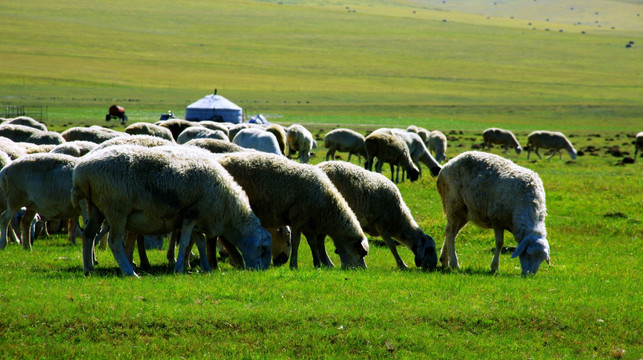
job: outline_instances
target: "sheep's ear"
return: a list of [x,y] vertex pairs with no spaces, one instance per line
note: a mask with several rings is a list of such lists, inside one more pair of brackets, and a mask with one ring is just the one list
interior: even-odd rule
[[519,244],[514,252],[511,257],[512,258],[514,258],[520,255],[525,251],[526,251],[528,245],[528,241],[525,240],[527,239],[523,239]]

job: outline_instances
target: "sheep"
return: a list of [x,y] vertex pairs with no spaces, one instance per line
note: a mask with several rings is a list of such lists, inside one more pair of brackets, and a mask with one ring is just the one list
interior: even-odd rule
[[80,157],[83,156],[93,149],[98,146],[96,143],[87,141],[71,141],[56,146],[50,150],[50,153],[56,153],[65,154],[76,157]]
[[549,262],[549,246],[546,236],[545,220],[546,214],[545,193],[542,182],[535,172],[517,165],[498,155],[482,152],[471,151],[459,155],[448,162],[442,169],[437,178],[437,187],[447,219],[444,241],[439,258],[443,267],[460,268],[455,249],[455,238],[462,227],[470,221],[482,228],[493,228],[495,235],[496,247],[490,268],[493,273],[498,270],[499,258],[504,242],[504,231],[507,230],[513,234],[518,245],[511,258],[519,256],[523,275],[536,273],[543,260]]
[[[30,224],[36,213],[47,219],[63,219],[78,218],[81,214],[80,209],[70,201],[69,193],[72,183],[72,172],[79,159],[74,157],[62,154],[42,153],[21,157],[5,167],[0,172],[0,188],[6,195],[6,209],[0,218],[0,250],[6,246],[6,231],[10,220],[22,207],[26,207],[27,211],[21,223],[22,233],[22,241],[24,249],[31,249],[31,243],[29,235]],[[77,229],[70,229],[70,241],[74,242],[74,237]]]
[[431,270],[436,267],[437,259],[434,239],[423,232],[419,227],[405,203],[398,188],[383,175],[371,172],[351,163],[327,161],[317,165],[325,172],[347,202],[356,215],[363,230],[370,235],[382,237],[392,253],[400,270],[409,268],[400,257],[393,239],[397,240],[414,252],[416,266]]
[[282,155],[277,139],[273,133],[262,129],[253,127],[253,128],[242,129],[237,133],[232,142],[235,144],[245,148],[253,149],[264,152],[278,155]]
[[244,129],[250,128],[254,126],[248,123],[239,123],[241,124],[236,124],[232,125],[229,129],[228,136],[230,141],[233,141],[234,138],[238,132]]
[[278,124],[269,124],[271,125],[267,126],[265,130],[275,135],[278,144],[282,155],[286,155],[286,147],[287,137],[286,132],[282,126]]
[[147,147],[168,146],[176,145],[174,141],[167,140],[162,138],[149,135],[130,135],[132,136],[119,137],[108,140],[102,143],[97,145],[92,151],[98,151],[108,147],[120,145],[135,145]]
[[358,163],[361,163],[361,157],[367,158],[365,143],[365,137],[362,135],[350,129],[343,128],[340,128],[329,131],[324,138],[324,145],[328,150],[326,157],[326,161],[333,159],[336,151],[347,152],[349,153],[347,161],[350,161],[351,156],[355,153],[358,157]]
[[178,137],[176,141],[179,144],[183,144],[193,139],[198,138],[208,138],[220,140],[228,140],[228,136],[224,132],[220,130],[213,130],[200,126],[194,126],[186,129],[181,132]]
[[203,127],[207,128],[211,130],[219,130],[223,132],[227,136],[229,136],[229,128],[225,125],[221,123],[213,121],[207,120],[202,120],[204,121],[199,121],[198,124]]
[[169,129],[175,141],[177,140],[180,133],[184,130],[190,127],[195,126],[199,126],[192,122],[186,120],[180,119],[168,119],[170,120],[160,121],[155,124],[168,129]]
[[365,168],[372,171],[374,159],[378,157],[378,162],[375,170],[381,174],[383,162],[388,162],[391,167],[391,180],[395,182],[399,182],[399,166],[397,170],[397,175],[394,180],[395,166],[398,165],[406,170],[411,181],[416,181],[419,176],[419,171],[414,164],[408,147],[404,141],[398,137],[389,129],[378,129],[365,137],[365,146],[367,154],[367,159],[365,163]]
[[185,146],[195,146],[204,149],[213,153],[227,153],[232,152],[255,151],[252,149],[247,149],[226,140],[225,141],[205,138],[206,139],[194,139],[182,145]]
[[175,141],[169,129],[155,124],[143,122],[139,122],[130,125],[125,128],[124,132],[131,135],[147,135],[156,136],[172,142],[176,142]]
[[13,160],[26,155],[26,151],[24,147],[10,139],[5,137],[0,137],[0,150],[5,153]]
[[8,124],[21,125],[30,127],[35,128],[42,131],[48,131],[46,125],[30,117],[24,116],[20,116],[18,117],[10,119],[8,119],[2,124]]
[[575,160],[577,156],[577,152],[574,148],[569,140],[560,132],[540,131],[534,131],[528,135],[528,144],[527,159],[529,159],[530,152],[533,150],[540,159],[542,158],[538,151],[539,148],[549,149],[553,149],[552,154],[546,159],[551,159],[558,151],[561,161],[562,159],[562,154],[560,153],[560,149],[565,149],[573,160]]
[[423,163],[429,169],[433,176],[437,175],[441,168],[439,164],[431,154],[422,140],[417,134],[399,129],[391,129],[395,135],[404,140],[409,150],[411,158],[416,165],[420,175],[421,173],[421,168],[420,163]]
[[[366,267],[364,259],[369,249],[367,240],[354,213],[323,171],[316,166],[294,162],[282,156],[259,152],[246,152],[219,155],[218,161],[234,178],[242,187],[248,196],[252,207],[264,227],[271,228],[287,225],[291,227],[292,235],[292,250],[290,260],[290,268],[298,268],[298,249],[302,232],[310,244],[315,244],[318,234],[327,234],[332,238],[343,267]],[[332,262],[328,261],[324,266],[333,267]]]
[[[140,234],[161,234],[181,228],[180,250],[174,271],[183,272],[184,254],[193,230],[209,237],[224,235],[242,252],[247,268],[265,269],[270,263],[271,253],[271,238],[253,212],[243,191],[207,151],[194,148],[170,146],[148,148],[134,145],[121,145],[106,148],[89,154],[80,160],[73,171],[71,197],[73,203],[81,205],[88,218],[83,236],[83,264],[86,275],[93,267],[93,238],[104,218],[110,226],[108,243],[121,270],[125,275],[136,275],[124,252],[123,239],[125,229]],[[203,246],[202,267],[206,270],[210,270]]]
[[522,148],[514,135],[511,131],[503,129],[495,128],[489,128],[483,131],[483,143],[482,150],[486,147],[490,150],[493,144],[499,144],[503,149],[503,154],[507,154],[508,147],[513,147],[517,155],[522,152]]
[[39,145],[46,144],[58,145],[66,141],[61,135],[53,131],[43,131],[29,126],[8,124],[2,124],[0,127],[0,136],[8,138],[15,142],[26,142]]
[[[435,154],[434,159],[439,163],[443,162],[446,158],[447,142],[447,138],[444,133],[438,130],[434,130],[427,134],[427,140],[424,141],[429,151]],[[420,137],[422,137],[419,132]]]
[[25,142],[18,142],[19,145],[24,147],[28,156],[30,154],[45,153],[49,152],[58,145],[50,144],[41,144],[39,145],[31,143]]
[[90,127],[73,127],[62,132],[62,137],[67,141],[88,141],[93,142],[99,144],[106,141],[116,137],[125,136],[129,136],[129,134],[121,132],[117,132],[109,129],[98,126],[92,126]]
[[288,158],[291,158],[293,152],[298,152],[300,161],[302,163],[308,163],[310,159],[312,149],[316,148],[317,144],[312,135],[306,128],[297,124],[289,126],[287,133],[287,138]]
[[635,138],[635,152],[634,159],[636,160],[639,150],[642,150],[643,152],[643,131],[637,134]]
[[[277,228],[266,228],[271,234],[272,240],[272,260],[274,266],[280,266],[287,263],[292,249],[292,232],[289,226],[282,226]],[[241,256],[236,249],[223,237],[218,237],[215,248],[214,241],[208,241],[208,257],[213,257],[216,253],[217,248],[222,248],[225,253],[230,257],[230,263],[233,267],[240,268],[244,264]],[[216,259],[214,257],[210,263],[216,263]]]

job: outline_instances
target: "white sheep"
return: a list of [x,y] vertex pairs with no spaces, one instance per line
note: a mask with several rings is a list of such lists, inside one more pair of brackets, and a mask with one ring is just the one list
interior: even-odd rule
[[9,124],[2,124],[0,127],[0,136],[8,138],[15,142],[22,142],[36,144],[38,145],[49,144],[57,145],[65,142],[65,140],[61,135],[53,131],[43,131],[29,126]]
[[159,137],[172,142],[176,142],[175,141],[169,129],[155,124],[144,122],[137,122],[126,127],[124,132],[131,135],[147,135]]
[[[378,161],[375,167],[375,171],[381,173],[382,169],[382,163],[387,162],[391,168],[391,180],[395,182],[399,182],[399,173],[400,167],[404,168],[408,175],[411,181],[416,181],[419,176],[419,171],[415,165],[411,157],[409,149],[405,142],[399,137],[394,134],[392,130],[388,129],[378,129],[365,137],[365,146],[367,154],[367,159],[365,163],[365,168],[372,172],[375,157]],[[395,170],[397,165],[397,173]]]
[[420,163],[424,164],[430,171],[433,176],[437,176],[441,168],[441,167],[437,161],[430,153],[422,139],[417,134],[399,129],[391,129],[395,135],[401,138],[406,144],[409,150],[411,158],[416,165],[420,174],[421,174],[421,168]]
[[414,252],[416,266],[421,266],[426,269],[435,269],[437,262],[435,243],[432,237],[425,234],[415,221],[403,199],[399,189],[383,175],[371,172],[351,163],[327,161],[317,165],[324,171],[342,195],[354,212],[363,230],[370,235],[382,237],[392,253],[399,268],[404,269],[408,268],[397,252],[396,245],[393,239],[398,241]]
[[635,152],[634,159],[636,160],[639,150],[643,151],[643,132],[640,132],[636,135],[635,140]]
[[19,144],[8,138],[0,136],[0,150],[5,153],[13,160],[18,158],[27,154],[25,148]]
[[528,135],[528,142],[527,159],[529,159],[530,152],[534,151],[539,158],[542,158],[538,151],[539,148],[548,149],[553,149],[552,154],[546,159],[551,159],[557,152],[562,161],[562,154],[559,149],[565,149],[573,160],[575,160],[577,156],[577,152],[574,148],[569,140],[561,132],[541,131],[534,131]]
[[9,119],[8,119],[2,123],[4,124],[8,124],[21,125],[30,127],[35,128],[42,131],[48,131],[46,125],[30,117],[24,116],[20,116],[15,118]]
[[199,126],[198,124],[187,120],[181,119],[167,119],[169,120],[159,121],[155,123],[155,124],[165,128],[169,129],[175,141],[177,140],[180,133],[184,130],[190,127],[195,126]]
[[58,145],[49,151],[51,153],[55,153],[64,154],[76,157],[80,157],[83,156],[93,149],[99,145],[95,143],[88,141],[70,141],[65,143]]
[[496,249],[491,265],[491,272],[497,272],[499,263],[499,258],[504,242],[504,230],[511,231],[518,245],[511,258],[519,256],[523,275],[536,273],[543,260],[549,262],[549,245],[546,238],[545,219],[546,214],[545,193],[542,182],[535,172],[517,165],[501,156],[488,153],[471,151],[461,154],[449,161],[442,169],[437,179],[437,187],[447,219],[445,234],[445,240],[440,253],[440,261],[443,267],[460,268],[455,249],[455,238],[462,227],[469,221],[483,228],[491,228],[495,231]]
[[[434,157],[437,162],[440,163],[446,160],[447,138],[444,133],[438,130],[434,130],[429,133],[427,133],[425,143],[429,151],[435,153]],[[421,132],[417,134],[422,138],[422,134]]]
[[248,151],[255,151],[252,149],[248,149],[232,143],[227,140],[203,139],[194,139],[182,145],[184,146],[195,146],[206,150],[216,154],[221,153],[237,152]]
[[250,128],[242,129],[236,134],[232,142],[235,144],[245,148],[258,150],[264,152],[278,155],[282,155],[277,139],[273,133],[257,127],[252,127]]
[[490,150],[493,144],[501,145],[503,149],[503,153],[506,154],[509,147],[513,148],[515,150],[516,154],[520,154],[522,152],[522,148],[514,135],[511,131],[503,129],[495,128],[489,128],[483,131],[483,144],[482,149],[488,148]]
[[179,144],[183,144],[193,139],[200,138],[209,138],[219,140],[228,140],[228,136],[223,131],[219,130],[213,130],[200,126],[194,126],[186,129],[181,132],[178,137],[176,142]]
[[351,156],[355,153],[358,157],[358,163],[361,163],[361,157],[367,158],[365,143],[365,137],[353,130],[344,128],[339,128],[329,131],[324,138],[324,145],[328,150],[326,157],[326,162],[330,159],[334,160],[335,153],[336,151],[347,152],[349,153],[347,161],[350,161]]
[[223,132],[227,136],[229,136],[229,127],[222,123],[217,122],[209,120],[198,121],[198,125],[207,128],[211,130],[218,130]]
[[287,133],[287,146],[288,150],[287,154],[288,158],[292,158],[293,152],[298,152],[300,163],[308,163],[310,159],[312,149],[316,148],[317,144],[312,135],[306,128],[298,124],[294,124],[289,127]]
[[97,145],[92,151],[98,151],[108,147],[122,145],[135,145],[147,147],[170,146],[175,145],[175,142],[172,140],[167,140],[159,137],[148,135],[130,135],[132,136],[117,137],[106,141]]
[[[123,248],[123,239],[125,230],[140,234],[162,234],[181,228],[181,236],[179,254],[175,268],[178,273],[183,271],[185,252],[193,230],[212,237],[224,234],[242,253],[247,267],[263,269],[270,265],[271,253],[271,238],[251,209],[246,195],[227,172],[219,165],[210,153],[193,147],[173,146],[147,148],[139,146],[123,145],[109,147],[89,154],[79,161],[73,172],[71,197],[74,204],[81,203],[88,216],[83,239],[83,261],[85,274],[93,269],[93,238],[104,218],[110,226],[108,242],[122,273],[135,276],[134,270],[128,260]],[[202,268],[209,269],[203,243]]]
[[[76,219],[75,225],[81,213],[80,208],[71,203],[69,196],[69,190],[72,184],[72,172],[79,159],[75,157],[62,154],[43,153],[23,156],[0,170],[0,188],[6,195],[6,208],[0,219],[0,249],[6,247],[6,236],[7,226],[14,215],[23,207],[28,208],[21,223],[22,242],[25,249],[31,249],[30,225],[36,213],[47,219]],[[76,228],[70,229],[70,241],[74,242]]]
[[116,137],[125,136],[130,136],[126,133],[113,131],[113,130],[98,126],[92,126],[90,127],[73,127],[66,130],[61,133],[62,137],[67,141],[90,141],[98,144]]
[[248,123],[242,123],[238,124],[230,124],[228,136],[230,141],[233,141],[234,138],[238,132],[244,129],[254,127],[259,125],[255,125]]
[[[310,244],[316,244],[318,234],[328,235],[332,238],[343,267],[367,267],[363,259],[368,253],[368,242],[352,210],[324,172],[316,166],[294,162],[282,156],[260,152],[246,152],[220,155],[217,159],[242,187],[248,196],[253,210],[266,228],[273,228],[288,225],[292,231],[292,249],[290,261],[291,268],[297,268],[297,255],[302,232]],[[333,263],[329,262],[323,265],[330,267]]]

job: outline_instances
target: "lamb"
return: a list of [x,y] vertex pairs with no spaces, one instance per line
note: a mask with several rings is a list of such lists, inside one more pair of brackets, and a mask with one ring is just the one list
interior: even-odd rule
[[533,150],[539,158],[542,158],[538,151],[539,148],[549,149],[553,149],[553,153],[546,159],[550,159],[558,152],[561,160],[562,160],[562,154],[560,153],[560,149],[565,149],[573,160],[575,160],[577,156],[577,152],[574,148],[569,140],[560,132],[540,131],[534,131],[528,135],[528,150],[527,159],[529,159],[530,152]]
[[2,124],[8,124],[21,125],[30,127],[43,131],[48,131],[46,125],[30,117],[24,116],[20,116],[18,117],[10,119],[8,119]]
[[287,135],[288,158],[291,158],[293,152],[298,152],[300,161],[302,163],[308,163],[310,159],[312,149],[316,148],[317,144],[312,135],[306,128],[295,123],[288,128]]
[[130,136],[126,133],[113,131],[109,129],[98,126],[92,126],[90,127],[73,127],[64,131],[61,135],[67,141],[88,141],[93,142],[98,144],[116,137],[125,136]]
[[639,150],[642,150],[643,152],[643,132],[640,132],[636,135],[635,140],[635,152],[634,159],[636,160]]
[[83,156],[93,149],[98,145],[96,143],[87,141],[71,141],[56,146],[50,150],[50,153],[57,153],[64,154],[76,157],[80,157]]
[[228,136],[223,131],[219,130],[213,130],[200,126],[192,126],[182,131],[177,138],[176,142],[179,144],[183,144],[193,139],[200,138],[208,138],[220,140],[228,140]]
[[351,163],[327,161],[317,165],[325,172],[347,202],[356,215],[363,230],[370,235],[382,237],[392,253],[400,269],[408,269],[408,267],[400,257],[396,248],[394,238],[414,252],[416,266],[421,266],[425,269],[432,270],[436,268],[437,260],[434,239],[423,232],[414,219],[404,201],[398,188],[383,175],[371,172]]
[[[234,178],[242,186],[249,198],[251,206],[263,225],[269,229],[287,225],[291,227],[292,235],[292,249],[290,261],[290,268],[297,268],[300,235],[303,233],[310,244],[315,244],[318,234],[327,234],[332,238],[343,267],[366,267],[364,259],[369,249],[367,240],[354,213],[322,170],[312,165],[296,163],[282,156],[259,152],[246,152],[220,155],[217,160]],[[323,264],[329,267],[333,266],[332,262]]]
[[329,131],[324,138],[324,145],[328,150],[326,157],[326,161],[333,159],[336,151],[347,152],[349,153],[347,161],[350,161],[351,156],[355,153],[358,157],[358,163],[361,163],[361,157],[367,158],[365,143],[365,137],[362,135],[350,129],[343,128],[340,128]]
[[503,150],[503,154],[507,154],[508,147],[514,148],[516,154],[521,154],[522,148],[518,141],[512,132],[508,130],[496,128],[489,128],[483,131],[483,138],[484,142],[482,147],[483,151],[486,146],[490,150],[493,144],[498,144],[502,146]]
[[143,122],[139,122],[130,125],[125,128],[124,132],[131,135],[149,135],[159,137],[168,141],[175,142],[175,141],[169,129],[155,124]]
[[[74,157],[62,154],[43,153],[23,156],[0,170],[0,188],[6,195],[6,209],[0,218],[0,250],[6,246],[6,236],[7,226],[15,214],[23,207],[28,208],[21,222],[22,244],[25,249],[31,249],[31,245],[29,227],[36,213],[47,219],[68,219],[73,218],[77,220],[81,213],[80,208],[71,203],[69,196],[69,190],[72,184],[72,172],[79,159]],[[76,229],[70,229],[70,241],[74,242]]]
[[[447,138],[443,132],[435,130],[428,133],[427,138],[425,142],[430,152],[432,152],[436,155],[434,157],[437,162],[440,163],[446,160]],[[419,134],[421,138],[423,137]]]
[[187,146],[195,146],[204,149],[213,153],[227,153],[232,152],[255,151],[251,149],[247,149],[226,140],[225,141],[212,139],[194,139],[182,145]]
[[177,140],[180,133],[184,130],[190,127],[195,126],[199,126],[192,122],[186,120],[180,119],[168,119],[170,120],[160,121],[155,124],[168,129],[169,129],[175,141]]
[[462,227],[469,221],[483,228],[493,228],[495,233],[496,249],[490,268],[492,272],[497,272],[499,263],[499,256],[504,244],[504,230],[511,231],[518,245],[511,258],[519,256],[523,275],[536,274],[542,261],[549,263],[549,245],[546,238],[545,219],[546,214],[545,193],[542,182],[535,172],[519,166],[500,156],[488,153],[471,151],[461,154],[449,161],[442,169],[437,179],[437,187],[447,219],[445,238],[440,255],[440,261],[443,267],[460,268],[455,249],[455,238]]
[[417,166],[419,172],[421,175],[421,168],[420,163],[425,164],[432,174],[432,175],[437,176],[441,168],[438,162],[433,157],[420,137],[416,134],[398,129],[391,129],[395,135],[403,139],[408,147],[412,160]]
[[[127,275],[136,275],[124,252],[123,239],[125,230],[140,234],[162,234],[181,228],[180,247],[175,271],[183,272],[185,251],[193,230],[204,234],[208,237],[223,235],[239,248],[248,268],[265,269],[271,262],[271,238],[251,209],[247,196],[228,173],[219,165],[210,153],[200,149],[174,146],[148,148],[139,146],[121,145],[106,148],[88,155],[79,161],[73,172],[71,197],[74,204],[82,203],[83,209],[89,214],[83,238],[83,260],[85,274],[93,269],[92,249],[93,238],[104,218],[110,226],[108,243],[122,272]],[[207,258],[202,255],[202,268],[209,270]]]
[[399,166],[397,170],[397,175],[394,180],[395,166],[398,165],[405,169],[411,181],[416,181],[419,176],[419,171],[414,164],[410,154],[409,149],[405,142],[394,134],[390,129],[378,129],[365,137],[365,146],[367,154],[367,159],[365,163],[365,168],[371,171],[373,167],[374,158],[378,158],[378,162],[375,170],[381,174],[383,162],[388,162],[391,167],[391,180],[395,182],[399,182]]
[[265,130],[275,135],[278,144],[282,155],[286,155],[286,147],[287,137],[286,132],[282,126],[278,124],[269,124],[271,125],[267,126]]
[[278,155],[282,155],[277,139],[274,134],[259,128],[253,127],[252,128],[242,129],[237,133],[232,142],[235,144],[245,148],[253,149],[264,152]]
[[29,126],[9,124],[2,124],[0,127],[0,136],[8,138],[15,142],[25,142],[39,145],[46,144],[58,145],[66,141],[61,135],[53,131],[43,131]]

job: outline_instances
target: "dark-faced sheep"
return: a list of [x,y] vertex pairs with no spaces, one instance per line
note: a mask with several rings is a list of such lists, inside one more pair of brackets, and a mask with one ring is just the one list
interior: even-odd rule
[[460,229],[470,221],[483,228],[490,228],[495,231],[496,249],[491,265],[491,272],[497,272],[499,263],[499,258],[504,242],[504,230],[512,233],[518,245],[511,258],[519,256],[523,275],[536,273],[543,261],[549,262],[549,245],[546,238],[545,219],[546,214],[545,193],[542,182],[535,172],[519,166],[500,156],[482,152],[465,152],[452,159],[442,168],[437,180],[437,189],[441,197],[444,211],[447,218],[445,237],[440,256],[443,267],[460,268],[455,249],[455,239]]
[[561,132],[541,131],[534,131],[528,135],[528,144],[527,159],[529,159],[530,152],[534,151],[539,158],[542,158],[538,151],[540,148],[553,150],[552,154],[546,159],[551,159],[557,152],[562,161],[562,153],[559,151],[562,149],[566,150],[571,158],[575,160],[577,156],[577,152],[574,148],[569,140]]
[[382,169],[382,163],[389,163],[391,170],[391,180],[395,182],[399,182],[399,166],[405,169],[411,181],[416,181],[419,176],[419,171],[412,160],[409,149],[405,142],[397,136],[389,129],[378,129],[365,137],[365,144],[367,155],[367,160],[365,163],[365,168],[372,172],[374,160],[379,159],[374,171],[381,173]]
[[513,148],[517,154],[521,154],[522,148],[518,141],[512,132],[508,130],[496,128],[489,128],[483,131],[483,144],[482,149],[488,148],[490,150],[493,144],[501,145],[503,149],[503,154],[507,153],[508,148]]
[[328,150],[326,157],[326,161],[330,160],[334,160],[334,156],[337,151],[349,153],[347,161],[350,161],[352,155],[355,154],[358,156],[358,161],[361,165],[361,157],[367,158],[365,143],[365,137],[362,135],[350,129],[343,128],[339,128],[329,131],[324,138],[324,145]]

